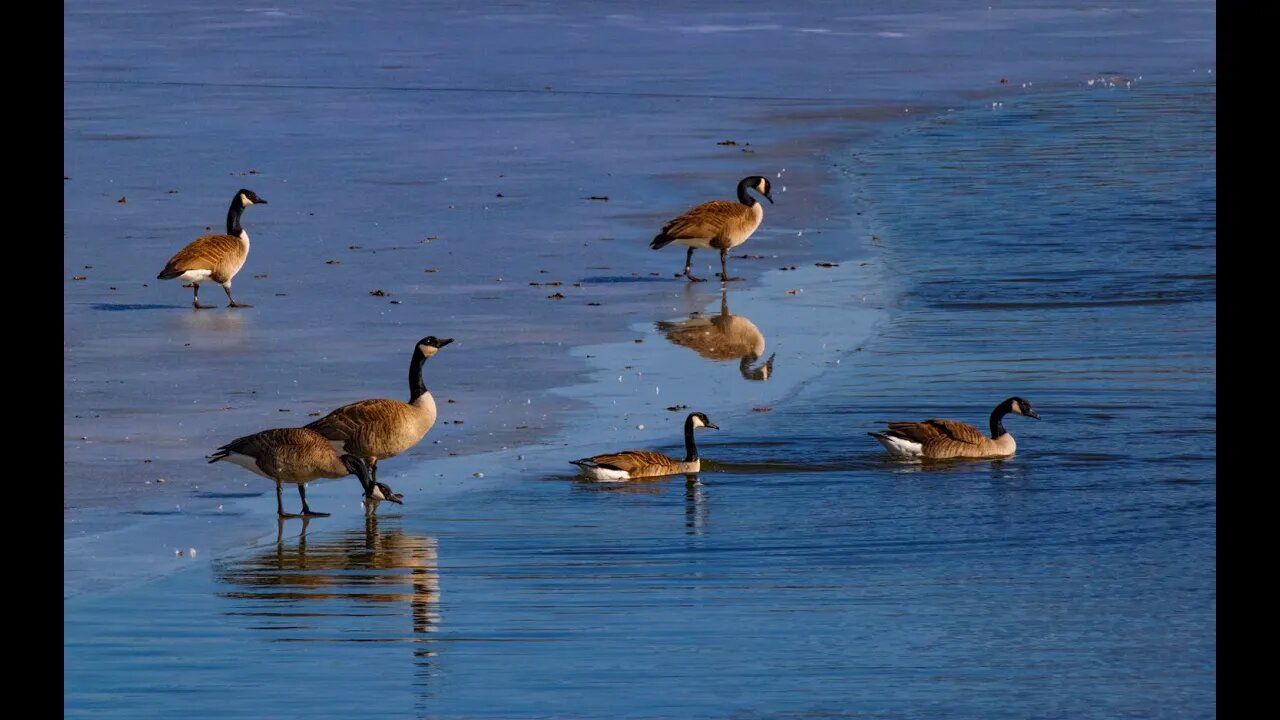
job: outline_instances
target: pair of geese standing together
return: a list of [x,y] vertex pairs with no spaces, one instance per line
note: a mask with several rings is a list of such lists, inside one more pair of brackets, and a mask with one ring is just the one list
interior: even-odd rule
[[[304,489],[310,480],[356,475],[362,486],[367,510],[384,500],[402,504],[402,496],[377,479],[377,461],[399,455],[419,443],[434,424],[438,409],[422,378],[423,363],[453,339],[428,336],[416,343],[409,368],[410,401],[406,403],[387,399],[362,400],[339,408],[302,428],[269,429],[229,442],[209,456],[209,463],[227,460],[275,482],[278,514],[282,517],[326,516],[309,508]],[[737,201],[716,200],[700,204],[666,223],[649,245],[654,250],[673,243],[688,247],[682,276],[693,282],[705,281],[690,272],[694,249],[717,249],[720,254],[722,282],[742,279],[727,275],[727,252],[752,236],[763,219],[763,207],[747,191],[754,190],[772,203],[769,179],[751,175],[738,182]],[[1027,401],[1013,396],[997,406],[990,416],[991,437],[984,436],[977,428],[952,420],[932,419],[921,422],[890,422],[886,431],[868,433],[895,456],[913,458],[1001,457],[1014,454],[1016,444],[1001,422],[1010,413],[1040,419]],[[227,233],[201,236],[174,255],[157,279],[181,279],[194,285],[193,307],[208,309],[198,301],[199,284],[211,281],[223,286],[231,308],[252,307],[235,301],[231,293],[232,279],[244,265],[250,246],[249,237],[239,221],[246,206],[268,202],[248,189],[238,190],[227,214]],[[612,481],[697,473],[701,468],[693,432],[701,428],[719,429],[703,412],[689,413],[684,424],[686,455],[682,461],[653,451],[630,450],[570,461],[593,480]],[[302,504],[302,514],[285,513],[282,498],[282,483],[296,483]]]
[[[698,248],[719,250],[722,270],[718,275],[724,282],[742,279],[727,275],[727,251],[747,241],[763,220],[763,207],[746,192],[753,188],[772,203],[770,182],[762,176],[750,176],[740,181],[737,190],[738,202],[719,200],[702,203],[668,222],[649,245],[656,250],[674,242],[688,247],[684,271],[676,276],[685,276],[692,282],[706,281],[691,272],[692,252]],[[249,308],[253,305],[236,302],[231,294],[232,280],[244,265],[250,249],[249,235],[241,225],[241,216],[248,206],[269,203],[251,190],[241,188],[235,193],[228,211],[225,234],[211,234],[198,237],[176,253],[156,278],[162,280],[179,279],[193,285],[193,307],[198,310],[214,307],[200,303],[197,295],[203,282],[214,282],[223,288],[231,308]]]

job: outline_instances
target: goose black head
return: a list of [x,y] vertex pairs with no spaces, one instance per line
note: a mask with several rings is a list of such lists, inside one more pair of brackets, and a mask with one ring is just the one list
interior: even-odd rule
[[771,196],[771,185],[768,179],[762,176],[751,176],[749,186],[758,192],[773,205],[774,202]]
[[719,429],[717,425],[713,424],[705,414],[700,412],[694,412],[689,415],[688,418],[693,428],[699,428],[703,427],[713,429]]
[[241,206],[245,207],[256,204],[268,204],[266,200],[262,198],[252,191],[247,189],[242,188],[238,192],[236,197]]
[[744,379],[755,381],[765,381],[769,379],[773,372],[773,366],[776,353],[771,354],[769,358],[759,366],[754,368],[750,365],[760,358],[753,353],[745,356],[741,358],[739,367],[740,373]]
[[417,344],[417,349],[423,356],[428,358],[433,356],[439,349],[453,342],[453,338],[437,338],[434,336],[428,336],[421,339]]
[[381,482],[375,482],[370,490],[366,494],[366,498],[377,501],[388,501],[397,504],[403,505],[403,495],[395,492],[387,485]]
[[1014,397],[1009,400],[1011,407],[1011,412],[1038,420],[1040,420],[1040,416],[1036,412],[1028,401],[1019,397]]

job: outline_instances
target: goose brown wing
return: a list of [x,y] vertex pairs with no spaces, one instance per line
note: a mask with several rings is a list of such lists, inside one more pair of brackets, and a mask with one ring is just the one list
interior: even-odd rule
[[894,422],[888,424],[888,434],[895,435],[919,443],[928,457],[940,458],[969,456],[981,453],[989,439],[973,426],[953,420],[937,419],[930,419],[920,422]]
[[920,422],[888,422],[888,429],[890,433],[921,444],[937,441],[949,441],[972,445],[982,444],[987,438],[977,429],[970,425],[953,420],[939,419],[931,419]]
[[976,446],[984,444],[988,438],[978,429],[968,424],[952,420],[940,419],[931,419],[924,422],[930,426],[936,428],[941,435],[955,442]]
[[913,442],[922,444],[941,437],[940,430],[927,422],[887,422],[887,434],[899,437]]
[[256,466],[276,478],[287,469],[307,470],[332,464],[333,450],[326,440],[316,433],[302,428],[282,428],[266,430],[236,439],[218,449],[212,457],[219,459],[226,457],[231,452],[254,458]]
[[323,442],[322,438],[317,438],[315,434],[299,428],[282,428],[266,430],[236,439],[219,448],[219,452],[228,451],[253,457],[258,457],[276,447],[295,445],[307,445],[318,441]]
[[387,399],[368,399],[349,404],[335,409],[325,416],[304,427],[334,441],[349,441],[357,438],[363,430],[369,427],[399,417],[403,403]]
[[181,249],[171,258],[159,277],[165,279],[176,277],[189,270],[200,270],[204,269],[215,271],[226,261],[239,256],[243,251],[243,245],[240,238],[224,234],[214,234],[199,237]]
[[745,207],[740,203],[722,200],[703,203],[668,221],[663,227],[661,232],[651,244],[658,247],[674,240],[696,238],[710,238],[719,235],[730,222],[740,217]]
[[650,451],[628,450],[617,453],[600,455],[590,458],[597,466],[624,471],[631,473],[650,467],[661,467],[677,465],[678,461],[661,453]]

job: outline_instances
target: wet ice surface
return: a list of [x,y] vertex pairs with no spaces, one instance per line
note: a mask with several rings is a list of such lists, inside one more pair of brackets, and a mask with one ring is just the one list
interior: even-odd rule
[[[67,7],[66,180],[66,702],[69,715],[696,716],[777,712],[981,717],[1212,715],[1214,663],[1213,129],[1212,8],[1193,4],[1081,12],[1042,5],[959,12],[926,4],[853,13],[842,4],[603,13],[580,4],[427,13],[412,5],[374,15],[343,4],[209,12],[192,5]],[[200,457],[236,435],[291,424],[360,397],[403,398],[412,342],[429,333],[458,339],[426,366],[442,417],[425,442],[381,469],[407,502],[366,523],[353,479],[314,484],[308,497],[335,516],[275,530],[269,484],[236,468],[205,465]],[[736,179],[758,171],[779,184],[761,230],[732,258],[727,310],[751,322],[776,358],[767,381],[744,379],[739,365],[672,342],[659,324],[720,315],[720,288],[674,281],[683,253],[646,247],[662,221],[700,200],[731,196]],[[1014,392],[1032,399],[1046,420],[1008,422],[1022,449],[1012,461],[919,466],[889,462],[865,432],[885,420],[948,416],[982,426],[992,404]],[[208,226],[219,230],[232,192],[244,185],[270,201],[244,214],[254,249],[234,288],[254,309],[191,312],[189,290],[153,279],[167,257]],[[681,403],[708,413],[723,429],[700,434],[704,480],[595,485],[575,479],[568,459],[631,447],[680,452]],[[1143,80],[1125,89],[1085,81],[1115,75]]]

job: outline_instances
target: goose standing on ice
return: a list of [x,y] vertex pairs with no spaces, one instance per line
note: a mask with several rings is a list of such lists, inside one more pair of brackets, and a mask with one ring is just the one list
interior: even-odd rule
[[685,276],[692,282],[705,281],[691,273],[691,260],[694,249],[719,249],[722,270],[719,276],[722,281],[736,281],[742,278],[727,276],[726,259],[727,251],[745,242],[759,226],[763,218],[763,206],[747,193],[754,189],[772,204],[771,187],[768,179],[761,176],[749,176],[741,180],[737,187],[738,202],[718,200],[703,203],[668,221],[650,243],[650,248],[657,250],[673,242],[688,247],[684,272],[675,277]]
[[436,422],[437,407],[433,397],[426,387],[422,376],[423,364],[440,349],[452,342],[452,338],[438,339],[432,335],[420,340],[415,346],[409,366],[409,402],[386,399],[370,399],[358,401],[338,408],[306,426],[328,439],[338,452],[354,454],[366,460],[371,468],[371,478],[376,484],[378,460],[397,456],[419,443]]
[[214,306],[201,304],[198,299],[200,283],[211,281],[221,284],[229,300],[228,308],[248,308],[252,305],[235,302],[231,292],[232,280],[245,263],[250,247],[249,236],[240,223],[241,215],[246,207],[256,204],[267,204],[266,200],[247,189],[240,189],[232,199],[226,220],[227,234],[211,234],[198,237],[175,254],[156,278],[162,280],[178,278],[194,284],[193,306],[197,309],[208,309]]
[[[266,430],[234,440],[221,447],[208,457],[209,463],[225,460],[275,482],[278,516],[283,517],[322,517],[330,514],[310,510],[305,493],[306,483],[319,478],[340,478],[354,473],[359,479],[367,498],[385,499],[400,503],[400,496],[385,485],[373,482],[370,469],[363,459],[351,454],[339,455],[324,437],[306,428],[281,428]],[[282,483],[297,484],[302,504],[302,514],[285,513],[282,502]]]

